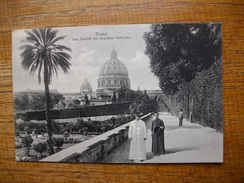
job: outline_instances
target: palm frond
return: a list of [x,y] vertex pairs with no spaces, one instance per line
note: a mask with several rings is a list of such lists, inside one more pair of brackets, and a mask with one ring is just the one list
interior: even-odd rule
[[53,55],[53,61],[55,64],[56,65],[57,65],[63,70],[65,74],[69,72],[68,71],[71,65],[68,60],[69,60],[70,56],[69,58],[63,57],[61,53],[63,52],[55,52]]
[[57,45],[53,44],[52,45],[54,48],[54,50],[62,51],[67,50],[68,51],[72,51],[71,48],[61,45]]
[[64,73],[68,73],[68,71],[71,65],[69,61],[72,57],[67,53],[63,51],[71,51],[71,49],[66,46],[62,45],[55,45],[56,42],[65,38],[65,36],[57,37],[56,38],[58,30],[53,30],[50,28],[43,28],[39,29],[33,29],[32,32],[26,31],[27,35],[26,40],[31,44],[24,45],[18,48],[23,51],[21,54],[22,61],[21,62],[22,67],[30,72],[30,74],[34,74],[37,70],[38,74],[38,83],[41,83],[41,73],[43,68],[45,64],[47,67],[46,75],[44,76],[48,81],[49,85],[54,74],[58,75],[59,66],[64,72]]
[[19,50],[26,49],[31,50],[35,50],[36,48],[36,46],[30,45],[22,45],[24,46],[20,46],[19,49]]
[[46,43],[46,28],[41,28],[39,29],[38,30],[41,36],[41,40],[43,41],[44,46],[48,45]]
[[49,45],[53,44],[51,42],[54,40],[58,32],[58,30],[53,30],[51,28],[49,33],[49,29],[48,32],[47,36],[48,34],[47,39],[48,37],[47,41],[48,46]]
[[21,54],[22,60],[21,64],[22,66],[25,70],[29,70],[29,69],[34,62],[35,62],[35,58],[36,56],[34,52],[30,49],[25,49]]
[[26,41],[30,42],[34,44],[41,45],[39,46],[43,45],[43,43],[41,39],[39,38],[41,38],[40,35],[36,29],[32,29],[33,33],[29,31],[24,31],[30,36],[26,37]]
[[67,36],[61,36],[56,38],[52,40],[51,40],[49,44],[52,45],[56,43],[57,41],[62,40]]

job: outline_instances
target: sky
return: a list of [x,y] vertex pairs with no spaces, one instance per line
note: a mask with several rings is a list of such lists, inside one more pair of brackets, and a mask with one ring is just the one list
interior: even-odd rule
[[[120,25],[98,26],[89,26],[71,27],[53,28],[59,30],[57,36],[66,36],[65,39],[56,43],[72,48],[72,52],[68,52],[72,57],[70,61],[71,66],[68,74],[64,74],[60,68],[58,72],[58,78],[55,74],[52,79],[52,83],[49,85],[50,89],[56,89],[60,92],[79,92],[82,84],[85,80],[87,78],[95,92],[97,88],[97,81],[101,67],[106,61],[110,59],[110,55],[113,48],[117,53],[118,59],[124,63],[128,71],[131,84],[131,89],[137,90],[138,86],[142,90],[159,90],[158,79],[150,70],[150,59],[144,54],[146,45],[143,36],[144,32],[148,32],[150,29],[150,24],[138,24],[136,25]],[[26,35],[25,30],[16,30],[12,32],[12,51],[13,85],[13,92],[23,91],[27,89],[38,90],[44,90],[43,81],[42,84],[38,84],[38,80],[37,73],[30,75],[28,71],[24,70],[21,65],[21,57],[20,55],[23,50],[18,49],[27,43],[25,40]]]

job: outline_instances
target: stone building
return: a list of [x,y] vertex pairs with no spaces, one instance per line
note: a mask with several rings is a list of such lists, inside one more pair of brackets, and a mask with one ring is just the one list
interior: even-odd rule
[[102,66],[100,70],[98,81],[98,89],[97,87],[96,94],[97,98],[104,99],[110,99],[112,96],[114,91],[117,91],[120,87],[124,86],[128,88],[130,88],[130,80],[127,68],[126,67],[123,63],[124,62],[120,61],[117,57],[117,54],[114,49],[111,53],[111,58],[105,62]]

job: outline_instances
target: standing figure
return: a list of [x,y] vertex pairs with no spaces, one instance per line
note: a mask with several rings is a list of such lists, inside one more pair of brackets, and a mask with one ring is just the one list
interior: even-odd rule
[[129,140],[131,141],[130,146],[129,160],[132,161],[139,162],[137,161],[142,161],[146,160],[146,146],[145,141],[147,137],[147,134],[145,122],[141,120],[141,115],[138,111],[137,113],[136,111],[135,116],[136,119],[130,123],[128,135]]
[[164,122],[160,119],[158,118],[159,114],[158,113],[154,113],[154,121],[153,119],[151,128],[152,138],[152,152],[154,155],[158,155],[165,154],[165,150],[164,135],[164,128],[165,130]]
[[179,126],[183,126],[183,112],[181,108],[181,111],[179,113]]

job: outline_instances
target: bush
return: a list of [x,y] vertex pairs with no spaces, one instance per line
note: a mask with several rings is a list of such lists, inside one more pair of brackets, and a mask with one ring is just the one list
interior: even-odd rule
[[53,153],[53,142],[54,144],[53,140],[53,136],[50,140],[49,137],[46,141],[47,147],[47,151],[51,156]]
[[24,147],[28,148],[32,146],[31,145],[33,141],[33,140],[30,135],[28,135],[26,136],[21,139],[21,143],[25,146]]
[[32,133],[32,129],[28,127],[25,127],[25,131],[27,134],[31,134]]
[[55,145],[57,148],[57,150],[60,150],[60,148],[64,143],[64,142],[63,138],[53,138],[54,147]]
[[17,123],[16,128],[15,126],[16,130],[23,131],[24,131],[24,130],[26,127],[27,126],[25,122],[19,122],[21,123]]
[[47,146],[45,142],[40,142],[38,143],[33,145],[34,149],[38,154],[39,152],[42,158],[42,153],[46,151],[47,150]]
[[20,137],[20,132],[17,128],[15,131],[15,135],[16,137]]
[[70,135],[66,130],[63,135],[66,140]]

